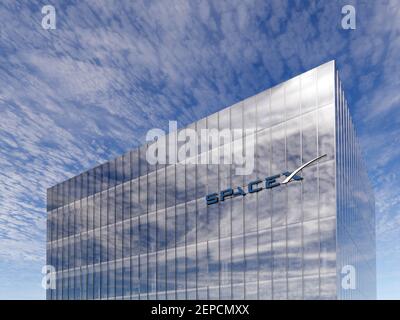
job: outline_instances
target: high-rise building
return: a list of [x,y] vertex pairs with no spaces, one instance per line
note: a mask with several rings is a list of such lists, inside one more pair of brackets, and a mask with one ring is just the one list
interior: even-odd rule
[[[48,189],[47,264],[55,267],[57,288],[46,291],[49,299],[376,299],[376,267],[374,198],[334,61],[331,61],[196,122],[155,142],[151,142]],[[217,132],[217,138],[209,139],[204,143],[192,138],[195,152],[178,137],[183,132],[199,133],[202,129]],[[162,144],[166,146],[166,163],[149,162],[149,149]],[[225,150],[233,150],[230,161],[222,160]],[[316,160],[297,172],[295,171],[311,160]]]

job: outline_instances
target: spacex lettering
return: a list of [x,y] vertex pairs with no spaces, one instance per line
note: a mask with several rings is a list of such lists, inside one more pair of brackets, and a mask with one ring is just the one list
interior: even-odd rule
[[[260,179],[249,182],[246,187],[239,186],[235,188],[230,188],[223,190],[219,193],[213,193],[206,196],[207,205],[211,205],[219,202],[220,201],[224,201],[228,198],[239,196],[239,195],[244,196],[248,193],[256,193],[264,189],[271,189],[278,186],[282,184],[287,184],[292,181],[299,181],[304,179],[296,173],[300,172],[303,169],[322,158],[326,156],[326,153],[309,161],[298,168],[292,172],[286,172],[272,176],[266,178],[262,180]],[[282,176],[287,177],[281,182],[276,181]],[[247,191],[246,193],[245,188]]]

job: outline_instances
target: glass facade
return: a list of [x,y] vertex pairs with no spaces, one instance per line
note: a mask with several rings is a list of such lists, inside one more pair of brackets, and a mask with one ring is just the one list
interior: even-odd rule
[[337,111],[336,116],[337,127],[336,132],[336,144],[337,170],[336,174],[337,186],[337,255],[338,275],[342,272],[341,268],[350,265],[356,269],[355,290],[345,290],[341,284],[341,280],[338,276],[338,298],[343,299],[376,299],[376,255],[375,220],[375,203],[374,194],[368,179],[366,169],[357,140],[354,128],[338,75],[336,74]]
[[[204,158],[221,160],[201,165],[192,158],[176,164],[150,164],[146,159],[148,144],[48,189],[47,264],[56,268],[56,289],[47,290],[47,299],[327,299],[376,298],[375,267],[375,232],[374,201],[333,60],[318,67],[179,130],[218,129],[217,143],[198,144],[196,159]],[[326,157],[301,171],[301,180],[207,205],[206,195],[285,172],[291,172],[310,160],[325,153]],[[236,174],[238,165],[221,161],[225,147],[241,144],[243,151],[246,141],[254,141],[254,170],[245,175]],[[342,267],[350,264],[357,268],[356,289],[342,289]],[[222,133],[224,129],[234,129],[237,134],[229,136]],[[166,149],[169,156],[178,152],[168,144]],[[169,137],[180,143],[176,133],[170,133]]]

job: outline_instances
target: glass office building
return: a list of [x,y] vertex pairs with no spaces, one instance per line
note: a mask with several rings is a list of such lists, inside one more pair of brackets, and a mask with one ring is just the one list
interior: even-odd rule
[[[253,170],[243,175],[236,174],[238,165],[222,162],[203,164],[193,161],[164,164],[152,164],[147,161],[146,152],[150,143],[48,189],[47,264],[56,267],[56,289],[47,289],[47,299],[362,299],[376,299],[375,217],[374,199],[334,61],[331,61],[192,124],[186,129],[234,129],[242,134],[215,141],[199,148],[197,157],[222,154],[223,148],[234,143],[254,142]],[[213,204],[207,204],[205,196],[242,185],[246,195],[232,196]],[[323,158],[300,171],[290,183],[282,184],[283,173],[292,172],[306,162],[326,153]],[[259,179],[261,188],[271,175],[276,183],[251,193],[244,187],[250,182]],[[177,149],[167,147],[167,154],[177,153]],[[176,139],[176,132],[167,136]]]

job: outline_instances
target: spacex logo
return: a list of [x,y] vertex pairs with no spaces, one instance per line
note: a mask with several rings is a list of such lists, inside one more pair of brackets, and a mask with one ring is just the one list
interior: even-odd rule
[[[229,188],[217,193],[207,194],[206,199],[207,205],[211,205],[239,195],[244,196],[248,193],[256,193],[264,189],[271,189],[280,186],[281,184],[285,185],[293,181],[299,181],[304,180],[298,173],[315,162],[326,156],[326,153],[313,159],[307,162],[292,172],[283,172],[283,173],[268,177],[263,180],[260,179],[252,181],[244,187],[239,186],[235,188]],[[287,178],[280,182],[277,180],[283,176]]]
[[282,183],[282,184],[286,184],[292,181],[298,172],[305,168],[306,167],[317,161],[322,158],[326,156],[326,154],[324,154],[309,161],[298,168],[285,179]]

